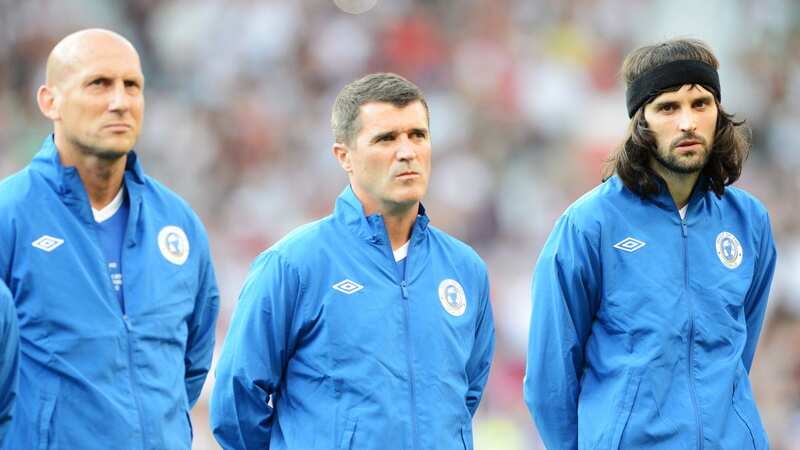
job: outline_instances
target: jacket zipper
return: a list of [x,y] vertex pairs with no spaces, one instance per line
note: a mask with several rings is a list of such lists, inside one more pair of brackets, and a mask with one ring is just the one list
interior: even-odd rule
[[[121,318],[124,324],[127,343],[128,367],[129,376],[128,381],[131,394],[135,401],[139,425],[139,431],[142,438],[142,448],[146,450],[147,446],[146,437],[144,431],[142,418],[144,417],[141,401],[135,390],[134,380],[135,376],[133,368],[133,357],[132,353],[133,343],[131,334],[132,326],[125,305],[126,299],[124,294],[125,278],[123,273],[123,284],[120,289],[123,289],[122,303],[118,301],[113,283],[109,276],[107,264],[102,249],[98,247],[101,256],[102,266],[104,270],[106,281],[107,291],[110,295],[114,303],[119,303],[122,315]],[[126,244],[125,238],[123,236],[122,251],[120,257],[123,270],[125,266],[124,259]],[[100,243],[97,237],[95,242]],[[95,227],[95,236],[97,231]]]
[[[415,449],[418,448],[417,441],[417,424],[416,403],[415,374],[413,366],[413,349],[411,337],[410,322],[410,314],[409,299],[405,274],[400,284],[405,316],[405,325],[407,350],[407,365],[409,373],[410,389],[410,405],[412,428],[412,437]],[[406,269],[408,266],[408,259],[406,262]]]
[[697,438],[697,446],[698,450],[702,450],[703,447],[702,442],[702,422],[699,413],[693,374],[693,351],[694,329],[694,301],[689,294],[689,290],[688,279],[689,275],[688,260],[688,228],[685,217],[681,217],[681,224],[684,252],[684,291],[689,298],[690,326],[690,330],[688,344],[688,373],[691,397],[698,431]]
[[[412,435],[413,449],[419,448],[417,441],[418,437],[417,427],[415,374],[413,364],[413,345],[411,337],[409,296],[406,275],[409,267],[411,250],[411,243],[409,240],[409,250],[406,256],[405,269],[403,272],[398,274],[400,290],[404,312],[404,321],[407,352],[407,368],[409,376],[409,389],[410,391],[409,402],[411,417]],[[393,251],[388,233],[384,236],[389,250],[388,255],[390,260],[395,266],[396,274],[398,267],[393,255]]]

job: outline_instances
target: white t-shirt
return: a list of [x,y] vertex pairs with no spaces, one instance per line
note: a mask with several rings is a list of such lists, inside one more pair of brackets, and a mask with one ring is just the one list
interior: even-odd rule
[[395,261],[398,262],[402,261],[403,259],[407,257],[408,249],[409,245],[409,241],[407,241],[404,245],[393,251]]
[[101,223],[109,219],[119,210],[123,203],[124,197],[124,185],[119,191],[115,197],[110,203],[100,210],[92,209],[93,214],[94,218],[97,223]]

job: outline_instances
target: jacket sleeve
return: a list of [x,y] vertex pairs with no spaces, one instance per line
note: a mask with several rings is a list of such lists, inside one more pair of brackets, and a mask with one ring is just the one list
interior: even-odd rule
[[5,282],[6,286],[11,286],[11,255],[13,254],[16,243],[16,235],[14,231],[14,219],[15,215],[11,209],[0,201],[0,282]]
[[188,329],[189,330],[185,357],[185,382],[187,397],[190,407],[193,407],[200,394],[211,364],[215,340],[216,324],[219,308],[219,293],[205,232],[203,232],[203,256],[199,278],[199,288],[196,295],[194,311],[189,320]]
[[581,378],[584,366],[584,349],[598,305],[601,279],[600,260],[597,245],[570,221],[569,216],[565,214],[557,223],[541,253],[535,269],[532,290],[532,305],[526,373],[524,381],[524,399],[546,447],[550,450],[567,449],[574,450],[578,448],[577,407]]
[[747,340],[742,355],[742,360],[748,374],[751,368],[766,310],[769,292],[775,269],[776,261],[776,251],[769,219],[765,212],[762,230],[753,278],[744,302],[747,331]]
[[211,401],[211,424],[216,440],[226,450],[242,450],[269,449],[274,409],[269,402],[280,386],[285,367],[294,351],[299,332],[295,327],[295,310],[301,292],[299,272],[288,264],[275,252],[268,251],[260,256],[253,265],[242,290],[216,370],[216,380]]
[[488,378],[494,350],[495,338],[495,331],[492,310],[490,302],[490,292],[488,275],[483,267],[484,276],[482,294],[479,304],[480,309],[476,325],[476,332],[472,352],[467,364],[467,374],[469,385],[469,389],[466,396],[466,405],[473,417],[479,405]]
[[14,306],[13,299],[4,284],[0,280],[0,448],[2,448],[4,439],[8,432],[13,413],[14,405],[16,396],[19,364],[19,340],[17,324],[16,310]]

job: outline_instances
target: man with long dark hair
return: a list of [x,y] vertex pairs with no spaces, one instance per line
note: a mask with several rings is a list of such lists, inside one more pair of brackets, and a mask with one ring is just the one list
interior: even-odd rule
[[765,312],[776,256],[767,211],[756,198],[730,185],[738,179],[750,148],[743,125],[722,109],[717,59],[704,42],[684,39],[638,48],[623,63],[630,131],[622,146],[611,156],[605,182],[578,200],[559,219],[537,262],[532,289],[533,304],[524,397],[548,449],[676,448],[685,449],[768,449],[767,439],[754,402],[748,377]]

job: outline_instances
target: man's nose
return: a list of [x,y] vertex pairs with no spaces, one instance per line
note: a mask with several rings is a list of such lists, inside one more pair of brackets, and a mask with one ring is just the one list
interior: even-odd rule
[[416,151],[414,147],[414,143],[406,136],[404,135],[399,138],[398,143],[398,147],[396,153],[396,158],[399,160],[408,160],[416,158]]
[[111,93],[110,92],[111,97],[109,101],[109,110],[114,111],[125,111],[129,108],[130,102],[128,94],[126,91],[123,81],[115,83]]
[[682,132],[694,132],[697,128],[695,115],[690,111],[682,112],[679,121],[679,127]]

